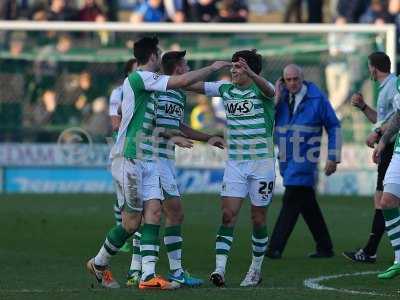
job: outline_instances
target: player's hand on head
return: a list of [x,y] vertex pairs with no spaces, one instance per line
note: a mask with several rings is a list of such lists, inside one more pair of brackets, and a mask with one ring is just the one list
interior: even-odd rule
[[351,104],[356,107],[360,109],[361,109],[365,106],[365,102],[363,98],[362,94],[357,92],[358,93],[354,93],[351,98]]
[[240,68],[244,71],[250,76],[255,75],[255,72],[251,70],[251,69],[248,65],[246,61],[242,58],[239,58],[239,60],[233,64],[237,65],[235,66],[239,68]]
[[217,71],[224,68],[231,67],[232,63],[231,62],[223,61],[215,61],[211,66],[215,72],[216,71]]

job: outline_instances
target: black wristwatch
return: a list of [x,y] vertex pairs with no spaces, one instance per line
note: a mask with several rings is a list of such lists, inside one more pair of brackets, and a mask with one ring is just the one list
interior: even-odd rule
[[382,131],[380,127],[378,127],[374,129],[374,132],[378,134],[379,137],[382,137]]

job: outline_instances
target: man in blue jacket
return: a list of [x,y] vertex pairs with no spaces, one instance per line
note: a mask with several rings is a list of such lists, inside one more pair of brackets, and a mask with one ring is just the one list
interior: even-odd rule
[[316,184],[322,131],[324,127],[328,134],[328,155],[324,171],[327,177],[336,171],[336,167],[340,160],[341,144],[341,138],[340,123],[330,102],[314,83],[304,81],[302,69],[296,65],[288,65],[284,70],[282,79],[277,82],[275,142],[278,146],[280,170],[285,188],[282,207],[271,238],[269,249],[266,255],[272,258],[280,258],[290,235],[297,221],[299,214],[302,215],[311,232],[316,243],[316,252],[308,255],[312,258],[330,257],[334,255],[332,242],[325,222],[319,206],[317,202],[314,188]]

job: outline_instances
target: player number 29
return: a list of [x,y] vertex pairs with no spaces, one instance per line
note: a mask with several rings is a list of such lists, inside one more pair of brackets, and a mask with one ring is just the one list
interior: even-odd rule
[[[274,184],[274,182],[272,181],[269,182],[263,181],[258,182],[260,183],[259,193],[262,194],[271,194],[273,190]],[[268,187],[268,191],[266,193],[266,191]]]

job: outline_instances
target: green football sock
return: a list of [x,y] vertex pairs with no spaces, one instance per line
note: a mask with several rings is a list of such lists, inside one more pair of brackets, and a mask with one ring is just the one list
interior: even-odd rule
[[170,270],[174,272],[182,270],[181,258],[182,252],[182,241],[183,241],[181,233],[181,225],[177,225],[175,226],[171,226],[165,227],[164,241],[167,251],[169,262]]
[[155,266],[158,259],[159,249],[159,233],[160,225],[148,224],[144,224],[143,227],[142,234],[140,242],[140,248],[142,259],[142,280],[147,280],[155,275]]
[[217,270],[224,273],[225,271],[227,260],[231,247],[233,240],[233,232],[234,228],[224,227],[226,226],[221,225],[218,231],[216,241],[216,270]]

